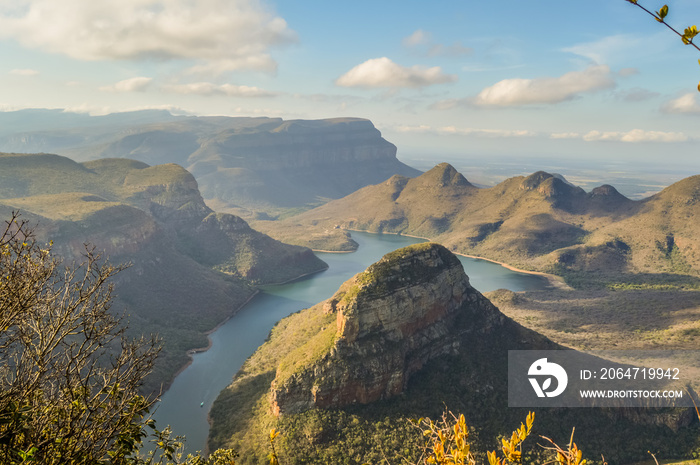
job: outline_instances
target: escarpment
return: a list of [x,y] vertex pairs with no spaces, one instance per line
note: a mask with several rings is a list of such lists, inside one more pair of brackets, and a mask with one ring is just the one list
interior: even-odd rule
[[314,310],[326,316],[326,324],[317,335],[282,359],[272,383],[270,403],[273,414],[297,413],[313,408],[340,407],[356,403],[367,403],[392,397],[404,391],[411,376],[433,359],[441,355],[458,353],[464,340],[471,334],[492,332],[504,324],[506,318],[491,303],[472,287],[458,259],[442,245],[425,243],[397,250],[345,283],[334,296]]
[[[365,186],[382,182],[394,175],[416,176],[421,173],[397,160],[397,147],[382,137],[381,132],[368,120],[360,118],[334,118],[318,120],[284,120],[276,118],[170,116],[153,112],[149,114],[129,114],[111,115],[100,123],[100,118],[87,118],[72,125],[68,122],[60,123],[61,115],[39,114],[35,123],[15,128],[0,126],[0,150],[54,152],[82,161],[98,159],[120,158],[133,159],[152,165],[176,163],[186,168],[196,178],[201,195],[214,210],[262,219],[277,215],[291,208],[311,208],[335,198],[341,198]],[[72,128],[63,135],[40,126],[43,118]]]

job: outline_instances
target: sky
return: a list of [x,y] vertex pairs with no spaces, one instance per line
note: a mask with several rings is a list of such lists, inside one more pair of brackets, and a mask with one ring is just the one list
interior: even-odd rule
[[[0,112],[28,108],[57,108],[94,115],[141,109],[167,109],[176,114],[281,117],[287,119],[354,117],[369,118],[404,155],[536,156],[599,160],[615,159],[644,162],[695,162],[700,138],[700,52],[682,43],[679,37],[626,0],[513,0],[475,1],[353,0],[0,0]],[[700,22],[699,0],[670,0],[667,22],[680,30]],[[663,4],[655,0],[638,0],[649,9],[658,10]]]

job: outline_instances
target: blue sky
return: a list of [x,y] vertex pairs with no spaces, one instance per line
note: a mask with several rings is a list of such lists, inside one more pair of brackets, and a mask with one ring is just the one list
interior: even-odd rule
[[[516,154],[598,159],[673,160],[695,159],[700,132],[699,51],[683,45],[679,38],[636,7],[623,0],[564,1],[560,0],[435,1],[219,0],[0,0],[0,111],[27,108],[58,108],[95,114],[149,108],[165,108],[177,113],[202,115],[269,116],[309,119],[348,116],[369,118],[402,153],[480,156]],[[668,22],[680,29],[700,22],[700,3],[696,0],[671,0]],[[652,10],[663,5],[653,0],[638,0]]]

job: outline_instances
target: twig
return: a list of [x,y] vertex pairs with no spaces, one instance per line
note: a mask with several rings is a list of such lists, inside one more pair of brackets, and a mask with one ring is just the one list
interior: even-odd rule
[[[649,10],[637,2],[637,0],[626,0],[627,2],[637,6],[647,13],[653,17],[659,22],[663,24],[677,35],[683,39],[686,35],[682,34],[670,25],[666,23],[664,19],[657,14]],[[691,45],[699,51],[700,51],[700,47],[692,41],[691,37],[688,42],[683,42],[689,45]]]

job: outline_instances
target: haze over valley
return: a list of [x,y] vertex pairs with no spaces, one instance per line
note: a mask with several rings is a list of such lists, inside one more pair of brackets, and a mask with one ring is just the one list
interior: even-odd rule
[[443,464],[696,465],[700,452],[700,178],[696,40],[700,5],[694,0],[674,0],[665,7],[650,0],[455,2],[282,2],[274,0],[155,0],[151,1],[19,0],[0,3],[0,346],[0,464],[12,465],[112,464],[117,465]]

